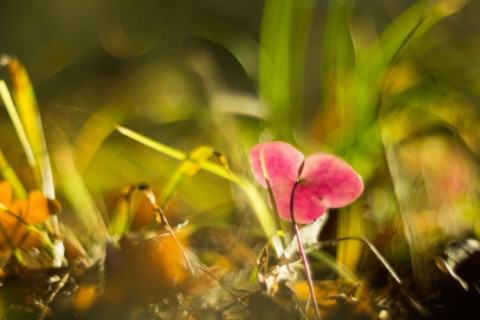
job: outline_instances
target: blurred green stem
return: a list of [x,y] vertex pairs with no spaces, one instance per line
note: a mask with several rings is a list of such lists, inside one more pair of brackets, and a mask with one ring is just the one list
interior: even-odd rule
[[261,29],[260,48],[260,68],[259,85],[260,95],[269,107],[269,123],[274,135],[275,139],[294,142],[293,132],[296,121],[301,113],[306,62],[306,54],[314,8],[316,1],[312,0],[297,1],[293,0],[267,0],[265,3]]

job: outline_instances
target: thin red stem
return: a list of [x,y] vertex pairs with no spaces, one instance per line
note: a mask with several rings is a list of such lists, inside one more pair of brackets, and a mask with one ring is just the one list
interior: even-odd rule
[[290,205],[290,212],[291,218],[293,225],[293,230],[296,236],[298,244],[299,251],[302,261],[304,265],[306,278],[309,289],[310,296],[312,299],[313,304],[317,320],[321,320],[321,318],[314,291],[313,283],[307,258],[302,243],[299,230],[295,220],[294,211],[294,194],[297,187],[299,183],[298,179],[294,185],[292,189]]

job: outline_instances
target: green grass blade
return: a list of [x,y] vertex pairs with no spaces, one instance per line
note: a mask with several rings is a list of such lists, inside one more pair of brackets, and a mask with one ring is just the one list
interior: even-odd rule
[[132,217],[130,200],[135,189],[134,188],[130,188],[119,201],[113,211],[112,217],[108,224],[108,231],[110,236],[122,235],[129,231],[131,224]]
[[152,149],[164,154],[177,160],[184,160],[187,154],[183,152],[170,147],[153,140],[140,134],[122,126],[116,125],[118,132]]
[[[258,59],[259,45],[256,39],[252,35],[245,31],[226,21],[210,17],[210,20],[208,24],[203,24],[194,30],[193,30],[198,37],[203,38],[218,44],[230,52],[240,64],[252,81],[258,81]],[[217,31],[222,30],[222,32]]]
[[274,221],[270,210],[265,202],[265,196],[261,195],[256,186],[252,182],[245,178],[240,178],[236,177],[234,182],[237,184],[244,193],[247,200],[256,215],[263,230],[267,238],[272,241],[272,245],[275,250],[277,257],[280,257],[283,253],[283,245],[281,240],[277,233]]
[[105,240],[107,236],[107,229],[102,217],[91,196],[81,174],[78,169],[74,158],[72,149],[69,143],[61,138],[57,140],[52,154],[56,164],[58,166],[57,171],[59,179],[66,198],[72,205],[77,218],[84,231],[82,234],[85,238],[83,243],[88,243],[92,245],[98,244]]
[[202,164],[215,154],[215,150],[210,147],[206,146],[199,146],[192,151],[179,165],[175,171],[170,177],[163,189],[160,199],[159,204],[160,208],[164,208],[169,200],[173,195],[175,191],[186,178],[194,176],[201,168]]
[[332,270],[336,273],[342,278],[350,280],[357,282],[361,280],[346,266],[333,257],[328,253],[324,251],[320,250],[316,250],[309,252],[310,257],[311,256],[324,265]]
[[[130,110],[129,106],[126,103],[118,101],[106,105],[93,114],[84,124],[73,142],[73,146],[76,153],[82,157],[76,160],[79,170],[83,172],[88,166],[93,156],[100,148],[106,139],[115,129],[111,124],[111,120],[117,123],[122,122],[126,117]],[[105,122],[106,118],[111,119]]]
[[[377,122],[379,99],[382,94],[382,85],[387,70],[394,64],[406,56],[415,58],[415,51],[411,50],[440,20],[456,11],[452,9],[445,9],[445,1],[434,2],[430,1],[418,1],[403,12],[366,48],[350,47],[348,43],[354,34],[352,29],[338,32],[338,26],[350,24],[349,17],[350,8],[344,7],[336,2],[332,2],[333,9],[340,11],[331,13],[326,27],[332,35],[336,33],[342,35],[336,41],[347,45],[341,45],[327,56],[327,63],[335,63],[329,69],[344,68],[345,72],[336,71],[334,84],[325,95],[334,102],[328,105],[335,108],[334,114],[338,117],[337,121],[348,125],[328,136],[330,140],[325,144],[333,146],[333,152],[347,158],[354,156],[355,160],[349,162],[358,164],[373,163],[370,159],[377,159],[381,157],[381,140],[378,133]],[[361,234],[361,215],[359,210],[350,209],[339,216],[338,235],[343,236]],[[354,270],[356,262],[359,258],[359,244],[349,243],[339,244],[337,256],[346,261],[353,261],[346,264]],[[350,62],[349,51],[354,49],[355,63]],[[366,167],[365,172],[373,172],[373,168]],[[326,37],[326,41],[332,41],[333,36]],[[330,43],[326,42],[324,47],[328,47]],[[411,241],[416,242],[412,236]]]
[[7,56],[2,56],[2,64],[5,64],[9,72],[13,87],[13,95],[20,118],[38,167],[33,167],[34,171],[38,168],[41,181],[41,187],[44,194],[47,198],[55,199],[55,189],[51,165],[44,135],[42,122],[39,111],[37,102],[33,88],[27,72],[21,63],[16,58]]
[[323,78],[322,85],[324,86],[323,90],[327,95],[333,83],[337,86],[340,86],[344,80],[343,78],[349,70],[354,70],[355,66],[355,55],[352,38],[349,25],[352,8],[352,6],[346,5],[343,2],[334,0],[330,2],[328,9],[326,13],[326,17],[323,46],[322,50],[323,54],[323,59],[322,64],[323,68]]
[[356,109],[356,113],[364,119],[366,124],[374,120],[376,113],[377,101],[381,88],[383,77],[386,71],[390,66],[401,58],[402,54],[429,31],[439,22],[459,9],[445,7],[445,1],[434,2],[428,1],[419,1],[407,9],[393,21],[390,24],[370,46],[363,51],[357,53],[357,62],[351,90],[354,94]]
[[260,70],[259,83],[260,95],[268,105],[270,109],[270,125],[276,138],[288,141],[293,141],[293,130],[302,106],[304,73],[306,62],[306,51],[314,8],[315,1],[309,0],[304,1],[286,0],[266,0],[264,8],[264,13],[262,21],[260,43],[261,48],[260,57]]
[[277,116],[286,117],[288,105],[287,104],[290,100],[289,80],[290,74],[290,53],[291,39],[289,34],[291,27],[291,13],[294,0],[281,0],[279,1],[271,0],[265,2],[264,15],[262,20],[261,39],[261,45],[262,49],[260,57],[260,93],[271,105],[273,112],[272,117]]
[[[150,148],[168,156],[174,159],[182,161],[186,159],[188,155],[184,152],[165,145],[124,127],[116,125],[116,129],[117,129],[119,133]],[[228,172],[224,166],[208,161],[204,161],[201,165],[201,168],[207,171],[225,179],[235,182],[238,178]]]
[[28,139],[23,125],[21,121],[14,103],[7,86],[4,80],[0,80],[0,95],[3,101],[9,115],[16,131],[18,137],[24,150],[27,160],[29,164],[32,168],[36,168],[36,161],[30,144]]
[[424,275],[428,273],[429,264],[424,253],[424,245],[415,229],[415,224],[412,216],[412,212],[416,212],[409,200],[413,198],[411,194],[411,187],[403,177],[405,176],[401,168],[396,152],[395,147],[390,138],[383,134],[381,139],[385,149],[385,156],[388,164],[388,168],[392,181],[393,190],[397,203],[397,208],[399,216],[399,220],[402,221],[403,232],[408,244],[408,248],[412,262],[413,271],[413,275],[420,288],[425,288],[432,284],[426,280],[422,279]]
[[[276,252],[279,257],[283,251],[283,246],[281,241],[277,235],[274,221],[272,217],[271,213],[266,204],[263,196],[261,196],[257,188],[247,179],[228,171],[224,166],[208,161],[203,161],[199,166],[204,170],[234,183],[242,190],[248,202],[256,215],[267,238],[271,239]],[[187,158],[187,153],[170,147],[160,143],[138,133],[124,127],[116,125],[118,132],[152,149],[178,160],[182,161]]]

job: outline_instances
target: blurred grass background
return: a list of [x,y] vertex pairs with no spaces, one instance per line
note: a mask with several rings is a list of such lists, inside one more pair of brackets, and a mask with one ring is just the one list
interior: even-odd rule
[[[480,2],[461,0],[416,1],[372,0],[295,1],[291,0],[203,1],[20,1],[2,3],[0,13],[0,52],[16,56],[25,66],[31,78],[39,104],[48,147],[53,163],[57,197],[65,207],[60,220],[70,223],[84,219],[77,232],[87,228],[92,216],[108,222],[116,195],[126,186],[146,182],[161,191],[179,162],[117,132],[107,119],[164,144],[187,153],[201,145],[209,145],[227,157],[231,171],[249,177],[248,149],[257,142],[273,139],[288,141],[307,154],[319,151],[332,152],[346,159],[363,177],[367,189],[361,199],[334,215],[329,236],[361,235],[371,240],[390,260],[411,265],[416,278],[425,275],[429,259],[450,240],[479,236],[478,201],[480,54],[480,28],[477,22]],[[194,224],[231,230],[241,237],[261,236],[263,232],[240,191],[227,180],[201,170],[193,179],[185,182],[177,192],[171,210]],[[0,110],[0,148],[28,190],[35,187],[36,183],[6,111]],[[338,260],[354,271],[362,270],[362,245],[342,242],[337,251]],[[100,226],[87,242],[105,238],[107,232]],[[1,79],[10,79],[4,67],[0,72]]]

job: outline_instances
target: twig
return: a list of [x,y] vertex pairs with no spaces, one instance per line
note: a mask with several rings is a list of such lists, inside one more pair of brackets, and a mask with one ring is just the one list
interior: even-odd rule
[[51,302],[53,301],[55,297],[59,292],[65,285],[70,275],[70,270],[63,275],[63,276],[59,282],[55,289],[50,295],[45,303],[41,313],[39,316],[38,320],[42,320],[45,319],[49,309],[48,307]]
[[191,274],[194,274],[194,270],[186,252],[180,242],[176,236],[167,219],[162,209],[156,204],[155,197],[149,187],[145,185],[141,185],[143,186],[139,186],[139,190],[143,191],[151,203],[157,215],[158,222],[164,225],[167,230],[168,231],[179,248],[184,258],[188,269]]

